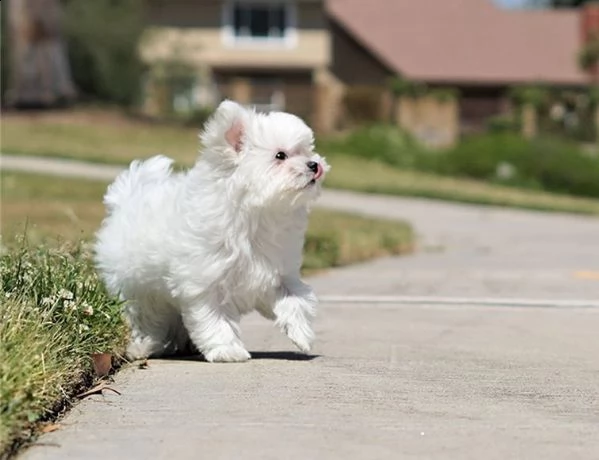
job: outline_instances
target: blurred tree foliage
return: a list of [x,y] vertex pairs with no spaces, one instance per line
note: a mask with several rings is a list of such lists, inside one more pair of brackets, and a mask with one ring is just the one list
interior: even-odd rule
[[4,100],[4,95],[8,86],[9,64],[8,44],[7,39],[8,34],[7,19],[7,1],[3,1],[0,5],[0,82],[0,94],[1,100]]
[[557,8],[568,8],[579,7],[586,3],[587,3],[594,0],[549,0],[548,4],[552,7]]
[[124,105],[131,105],[137,101],[139,95],[143,69],[138,54],[138,45],[143,29],[143,9],[142,0],[63,0],[65,11],[65,30],[73,79],[81,95],[88,98]]

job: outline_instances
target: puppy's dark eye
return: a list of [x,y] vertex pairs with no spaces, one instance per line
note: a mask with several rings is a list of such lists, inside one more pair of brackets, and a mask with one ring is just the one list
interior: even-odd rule
[[284,160],[288,158],[288,156],[285,152],[279,151],[275,156],[276,159],[280,160]]

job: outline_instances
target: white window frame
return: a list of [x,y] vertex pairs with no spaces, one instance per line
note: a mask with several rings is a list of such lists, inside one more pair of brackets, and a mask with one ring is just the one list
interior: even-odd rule
[[[295,0],[224,0],[222,12],[222,39],[225,46],[229,47],[292,48],[297,45],[297,6]],[[249,5],[256,4],[279,4],[284,5],[286,17],[287,26],[282,37],[240,37],[235,34],[233,21],[235,4],[245,3]]]

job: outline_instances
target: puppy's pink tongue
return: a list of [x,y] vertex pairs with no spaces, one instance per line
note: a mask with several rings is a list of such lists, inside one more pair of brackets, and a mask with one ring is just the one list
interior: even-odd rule
[[322,166],[318,162],[317,170],[314,176],[314,180],[317,180],[323,175],[324,171]]

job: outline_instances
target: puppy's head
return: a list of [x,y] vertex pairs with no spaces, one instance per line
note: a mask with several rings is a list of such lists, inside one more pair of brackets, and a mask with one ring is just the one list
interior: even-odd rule
[[217,171],[229,179],[232,185],[249,192],[254,203],[266,206],[275,203],[287,204],[304,203],[316,198],[320,191],[322,181],[329,167],[324,158],[314,152],[314,138],[312,130],[299,118],[288,113],[278,112],[259,114],[231,101],[224,101],[219,106],[213,116],[207,123],[201,137],[204,150],[203,157]]

